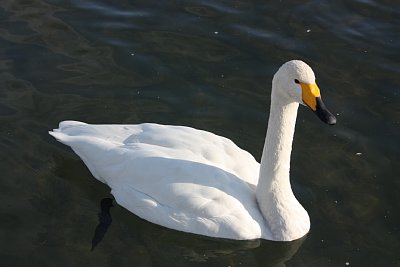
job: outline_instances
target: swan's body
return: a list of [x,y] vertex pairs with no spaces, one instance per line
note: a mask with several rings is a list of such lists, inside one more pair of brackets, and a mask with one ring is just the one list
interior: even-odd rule
[[[290,186],[289,174],[291,149],[298,106],[299,90],[290,95],[282,93],[279,89],[285,81],[280,76],[288,71],[281,68],[289,68],[290,75],[297,74],[293,79],[299,79],[303,90],[303,84],[315,84],[314,74],[306,64],[300,61],[290,61],[282,66],[274,78],[269,126],[261,162],[261,166],[249,153],[241,149],[228,139],[208,132],[194,129],[189,127],[160,125],[151,123],[135,125],[93,125],[72,121],[61,122],[59,128],[49,133],[62,142],[70,146],[82,159],[96,178],[110,186],[117,202],[138,216],[154,223],[177,230],[214,237],[245,240],[261,238],[272,240],[290,241],[302,237],[309,231],[310,223],[307,213],[294,196]],[[304,98],[304,90],[302,99],[313,108]]]

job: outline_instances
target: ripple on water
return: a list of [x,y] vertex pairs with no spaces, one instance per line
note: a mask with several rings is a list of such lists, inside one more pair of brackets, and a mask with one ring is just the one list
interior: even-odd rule
[[196,59],[196,60],[212,62],[218,62],[232,58],[239,55],[239,51],[232,47],[217,40],[192,35],[173,32],[159,31],[153,31],[149,32],[144,32],[138,33],[142,42],[142,51],[170,54],[177,56],[183,56]]
[[184,8],[186,9],[185,10],[190,13],[198,16],[205,17],[214,17],[218,15],[218,13],[209,8],[205,6],[188,6]]
[[100,13],[104,16],[117,17],[127,17],[131,18],[136,17],[141,17],[148,16],[151,14],[150,13],[141,9],[128,8],[118,7],[109,4],[91,0],[92,1],[73,1],[75,7],[88,10],[92,12]]

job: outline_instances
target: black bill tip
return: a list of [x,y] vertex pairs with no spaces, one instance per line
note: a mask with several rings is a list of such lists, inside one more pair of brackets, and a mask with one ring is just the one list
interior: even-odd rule
[[326,107],[321,98],[322,97],[316,97],[316,109],[314,112],[322,121],[330,125],[332,125],[336,124],[336,118]]

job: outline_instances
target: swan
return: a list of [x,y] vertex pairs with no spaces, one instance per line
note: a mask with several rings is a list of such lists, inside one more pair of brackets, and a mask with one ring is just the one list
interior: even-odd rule
[[273,77],[270,112],[267,133],[260,163],[249,153],[240,148],[227,138],[205,131],[183,126],[160,125],[153,123],[146,123],[134,125],[93,125],[75,121],[64,121],[59,124],[59,128],[48,132],[59,141],[69,146],[84,162],[94,177],[109,186],[117,203],[143,219],[172,229],[211,237],[241,240],[263,239],[278,241],[291,241],[302,237],[307,234],[310,228],[310,220],[308,214],[296,198],[291,188],[289,173],[291,152],[297,114],[299,104],[307,105],[323,122],[332,125],[336,123],[336,119],[327,109],[322,101],[313,71],[307,64],[299,60],[292,60],[283,64]]

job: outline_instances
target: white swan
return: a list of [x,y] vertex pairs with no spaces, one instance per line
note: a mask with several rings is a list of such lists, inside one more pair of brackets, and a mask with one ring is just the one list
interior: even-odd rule
[[260,165],[249,153],[241,149],[228,139],[208,132],[187,127],[162,125],[151,123],[135,125],[92,125],[74,121],[60,122],[59,129],[48,132],[59,141],[71,147],[85,163],[95,178],[108,185],[118,204],[144,219],[163,226],[181,231],[214,237],[242,240],[258,238],[281,241],[291,241],[302,237],[309,231],[310,223],[308,214],[295,197],[291,189],[289,174],[291,149],[299,103],[308,105],[325,123],[335,124],[336,119],[323,105],[312,69],[302,61],[294,60],[282,65],[273,78],[270,115],[265,144]]

